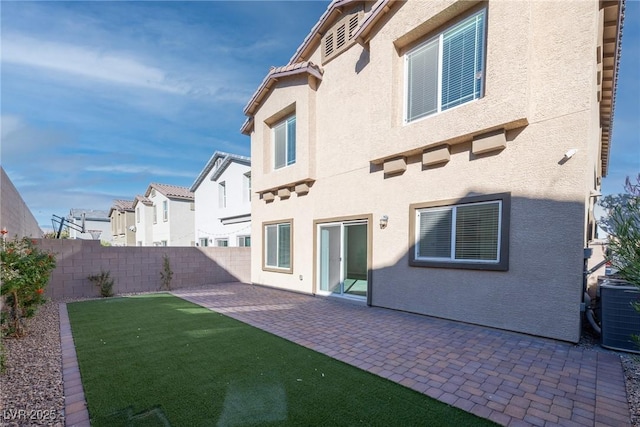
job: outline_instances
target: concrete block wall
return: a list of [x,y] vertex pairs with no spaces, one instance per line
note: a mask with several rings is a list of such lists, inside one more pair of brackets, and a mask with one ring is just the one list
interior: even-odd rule
[[37,221],[2,167],[0,167],[0,229],[6,229],[8,233],[6,238],[38,237],[42,237],[43,233],[38,224]]
[[100,297],[99,290],[94,283],[88,280],[89,275],[98,274],[101,270],[109,271],[114,281],[114,293],[119,294],[160,290],[162,284],[160,274],[163,269],[163,255],[168,255],[173,276],[170,288],[174,289],[237,281],[250,283],[250,248],[238,247],[102,247],[99,241],[85,240],[73,240],[39,239],[38,244],[42,249],[56,253],[57,267],[52,273],[47,290],[47,296],[55,300],[80,297]]

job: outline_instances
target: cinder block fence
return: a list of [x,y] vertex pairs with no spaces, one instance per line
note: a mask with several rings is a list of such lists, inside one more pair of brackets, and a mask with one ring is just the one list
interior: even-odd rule
[[162,283],[160,273],[163,269],[163,255],[168,256],[173,276],[170,286],[174,289],[237,281],[250,283],[250,248],[240,247],[103,247],[99,241],[84,240],[52,239],[38,239],[38,244],[42,249],[50,251],[56,254],[57,265],[51,276],[46,295],[53,300],[78,297],[100,297],[98,287],[87,277],[108,270],[114,280],[114,294],[155,291],[160,290]]

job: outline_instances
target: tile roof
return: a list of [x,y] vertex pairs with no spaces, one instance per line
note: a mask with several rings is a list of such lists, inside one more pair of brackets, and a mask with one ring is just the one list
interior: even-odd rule
[[120,211],[133,211],[133,201],[131,200],[126,200],[118,199],[114,201],[112,209],[116,209]]
[[139,202],[144,204],[148,206],[151,206],[153,203],[150,199],[144,196],[140,195],[136,195],[133,205],[135,208],[135,205]]
[[148,188],[145,194],[145,197],[149,197],[152,189],[154,189],[162,194],[166,197],[172,199],[194,200],[194,195],[189,188],[185,187],[172,185],[168,184],[155,183],[151,183]]
[[243,110],[246,115],[252,115],[260,104],[277,79],[284,77],[303,73],[307,73],[321,80],[323,72],[322,68],[310,61],[305,61],[278,67],[272,67],[269,72],[251,98]]

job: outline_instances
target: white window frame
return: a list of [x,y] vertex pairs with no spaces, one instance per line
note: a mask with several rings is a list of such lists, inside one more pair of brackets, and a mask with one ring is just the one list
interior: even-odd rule
[[[263,270],[280,272],[285,273],[293,273],[293,220],[283,220],[283,221],[263,223]],[[280,265],[280,226],[289,225],[289,257],[288,262],[289,266],[284,266]],[[269,249],[268,229],[275,226],[276,230],[276,241],[275,245],[276,251],[276,265],[268,264],[269,256],[268,248]]]
[[246,172],[248,173],[243,174],[243,188],[245,192],[245,200],[250,202],[251,200],[251,172]]
[[[251,245],[251,236],[249,235],[245,235],[241,236],[237,236],[237,242],[239,247],[250,247]],[[249,239],[249,245],[245,244],[247,243],[247,239]]]
[[[420,233],[420,223],[419,218],[421,213],[426,212],[438,212],[449,211],[452,213],[451,220],[451,231],[450,236],[451,240],[449,257],[432,257],[420,256],[419,251],[419,245],[416,236],[415,255],[415,260],[431,260],[436,261],[459,262],[500,263],[500,251],[502,200],[472,203],[453,205],[446,207],[425,208],[416,210],[416,227],[414,231],[418,237]],[[489,205],[498,204],[498,227],[496,259],[494,260],[472,259],[469,258],[461,259],[456,258],[456,256],[457,216],[458,209],[462,207],[472,206]]]
[[169,201],[165,200],[162,202],[163,216],[163,221],[166,222],[168,221],[168,202]]
[[222,239],[217,239],[215,240],[217,248],[218,247],[228,247],[228,238],[220,238]]
[[[409,265],[419,267],[451,268],[508,271],[509,263],[509,246],[511,198],[510,193],[499,193],[499,194],[471,196],[462,199],[413,204],[410,207],[410,248]],[[496,253],[496,259],[491,260],[481,259],[456,258],[457,214],[459,208],[473,206],[488,205],[491,204],[498,205],[497,219],[498,219],[496,240],[497,244]],[[451,227],[449,232],[450,248],[449,257],[420,256],[420,215],[424,212],[451,212]]]
[[[273,169],[276,170],[282,169],[295,164],[297,160],[297,138],[294,142],[294,156],[292,160],[289,160],[289,144],[290,138],[288,125],[290,121],[295,121],[295,132],[294,137],[297,137],[297,123],[296,114],[292,114],[283,120],[277,123],[271,129],[273,145]],[[284,126],[285,132],[284,149],[285,157],[285,161],[283,165],[278,166],[276,157],[277,147],[276,130]]]
[[218,183],[218,207],[221,208],[226,208],[227,204],[226,186],[226,182],[222,181]]
[[199,245],[202,247],[208,247],[209,239],[207,238],[200,238],[199,241]]
[[[467,103],[472,102],[484,96],[486,61],[485,62],[487,40],[486,35],[487,18],[486,7],[464,18],[449,26],[438,34],[421,43],[404,54],[404,91],[403,114],[404,125],[406,125],[437,114]],[[442,110],[443,58],[443,42],[445,33],[449,32],[459,26],[463,26],[468,22],[479,17],[482,19],[482,39],[481,52],[476,48],[475,55],[476,61],[480,61],[481,65],[481,71],[477,72],[475,78],[481,80],[479,89],[477,94],[474,93],[473,98]],[[435,43],[438,44],[437,84],[436,105],[436,111],[421,114],[409,119],[409,62],[414,54],[424,49],[428,46]],[[479,52],[482,57],[477,57]]]
[[157,207],[154,203],[153,208],[153,223],[156,224],[157,224]]

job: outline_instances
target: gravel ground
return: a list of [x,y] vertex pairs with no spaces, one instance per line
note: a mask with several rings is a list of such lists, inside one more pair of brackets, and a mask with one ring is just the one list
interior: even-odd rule
[[[50,302],[41,307],[37,316],[30,322],[28,335],[21,339],[4,339],[8,367],[6,373],[0,376],[0,425],[9,427],[43,425],[64,426],[64,400],[61,359],[58,302]],[[625,373],[627,392],[631,410],[632,426],[640,427],[640,356],[614,352],[620,355]],[[587,329],[579,345],[591,351],[611,351],[601,348],[597,343],[597,338]]]

